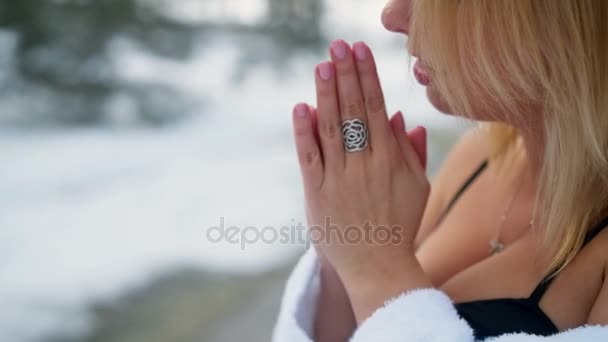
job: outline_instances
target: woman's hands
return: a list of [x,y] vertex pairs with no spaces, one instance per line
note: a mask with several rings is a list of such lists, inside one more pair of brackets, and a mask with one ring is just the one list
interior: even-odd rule
[[[425,174],[426,152],[426,131],[420,127],[407,134],[402,114],[398,113],[389,123],[373,55],[364,43],[356,43],[352,49],[342,39],[332,43],[331,51],[332,61],[319,64],[316,69],[317,109],[301,103],[294,110],[294,124],[296,143],[304,184],[310,233],[317,249],[335,269],[342,280],[351,300],[358,322],[362,321],[387,300],[407,290],[418,287],[432,287],[414,257],[414,241],[429,196],[430,186]],[[342,122],[349,119],[360,119],[368,125],[369,144],[362,152],[345,152],[342,131]]]

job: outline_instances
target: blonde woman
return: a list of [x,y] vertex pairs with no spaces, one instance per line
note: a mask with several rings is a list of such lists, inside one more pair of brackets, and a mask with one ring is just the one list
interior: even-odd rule
[[383,23],[389,30],[409,35],[408,48],[418,59],[413,69],[419,82],[426,86],[429,99],[440,111],[479,121],[479,128],[465,135],[450,154],[430,186],[425,175],[426,133],[419,127],[407,132],[402,113],[387,119],[372,53],[364,43],[332,42],[331,61],[316,66],[317,108],[300,103],[294,110],[295,138],[303,177],[309,226],[314,245],[301,259],[288,282],[274,336],[275,341],[472,341],[493,338],[498,342],[547,340],[552,341],[608,341],[608,300],[608,200],[608,0],[390,0],[383,14]]

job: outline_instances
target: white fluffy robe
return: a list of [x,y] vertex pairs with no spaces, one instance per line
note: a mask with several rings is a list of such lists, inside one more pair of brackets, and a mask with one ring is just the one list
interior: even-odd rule
[[[445,293],[435,289],[417,289],[404,293],[389,301],[362,324],[351,338],[349,342],[432,342],[475,342],[473,331],[466,321],[459,317],[451,300]],[[310,248],[299,261],[287,283],[280,312],[274,331],[273,342],[313,342],[312,334],[318,293],[320,288],[319,263],[314,248]],[[544,341],[551,342],[580,341],[591,342],[608,341],[608,326],[584,326],[547,337],[524,334],[508,334],[486,340],[493,342],[529,342]]]

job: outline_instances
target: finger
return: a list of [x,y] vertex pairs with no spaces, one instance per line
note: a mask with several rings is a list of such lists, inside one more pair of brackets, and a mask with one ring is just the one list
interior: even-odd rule
[[422,166],[424,170],[426,170],[428,161],[427,138],[427,132],[425,128],[421,126],[415,127],[415,129],[408,133],[409,140],[410,140],[413,148],[418,156]]
[[[311,120],[313,129],[315,134],[315,138],[318,146],[321,146],[321,142],[319,134],[318,123],[318,112],[316,108],[312,106],[309,105],[309,109],[311,116]],[[323,156],[323,152],[321,149],[321,156]]]
[[[370,135],[374,139],[370,141],[372,151],[388,151],[392,148],[397,150],[396,141],[390,133],[391,133],[386,110],[384,96],[377,71],[377,67],[372,53],[368,46],[362,42],[358,42],[353,45],[353,49],[360,81],[369,124],[369,129]],[[393,143],[393,146],[388,145]]]
[[301,103],[295,106],[293,113],[293,120],[295,140],[297,153],[302,175],[305,191],[313,191],[319,188],[322,184],[324,171],[321,156],[320,149],[316,141],[310,110],[308,105]]
[[[426,129],[420,126],[419,126],[407,134],[422,166],[426,171],[427,165],[427,140]],[[402,112],[398,112],[390,119],[390,125],[394,132],[406,132],[405,122],[402,118]]]
[[400,113],[402,112],[398,111],[391,117],[389,123],[394,133],[395,132],[404,132],[406,131],[405,124],[404,120],[401,120]]
[[[367,115],[365,109],[359,78],[351,48],[344,40],[336,40],[331,45],[331,51],[332,59],[336,68],[336,73],[341,119],[342,121],[347,120],[358,119],[362,121],[367,125]],[[362,151],[347,154],[346,163],[353,162],[360,163],[369,152],[369,146],[360,146],[366,148]],[[366,129],[365,135],[361,136],[365,141],[370,140]],[[355,136],[355,141],[359,140]]]
[[334,64],[328,61],[317,65],[315,75],[317,103],[319,139],[320,139],[326,173],[337,173],[343,170],[345,164],[344,147],[342,139],[341,124],[335,70]]
[[[406,124],[402,112],[398,112],[391,121],[395,120],[397,121],[395,124],[391,125],[393,129],[393,133],[398,142],[403,159],[411,170],[418,173],[424,173],[423,163],[421,159],[414,148],[406,131],[405,130]],[[427,149],[424,146],[423,149]]]

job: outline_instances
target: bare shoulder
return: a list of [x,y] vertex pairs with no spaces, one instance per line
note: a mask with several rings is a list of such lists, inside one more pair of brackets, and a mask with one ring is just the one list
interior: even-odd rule
[[589,244],[590,252],[594,254],[596,260],[602,263],[601,267],[603,272],[602,279],[603,279],[603,283],[587,320],[587,324],[591,324],[608,325],[608,245],[608,228],[604,228],[602,232],[597,235]]
[[439,169],[432,181],[432,185],[430,197],[427,206],[416,240],[416,245],[420,246],[425,239],[429,236],[434,229],[436,223],[446,206],[449,199],[488,155],[489,151],[485,139],[480,131],[475,128],[466,132],[453,147]]
[[478,129],[471,129],[465,133],[453,147],[442,164],[433,181],[433,189],[442,195],[444,202],[448,200],[451,195],[455,193],[458,189],[474,171],[488,156],[489,152],[487,140],[483,132]]

